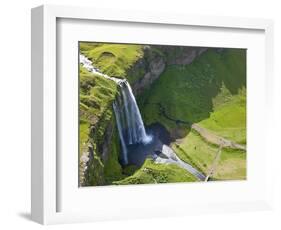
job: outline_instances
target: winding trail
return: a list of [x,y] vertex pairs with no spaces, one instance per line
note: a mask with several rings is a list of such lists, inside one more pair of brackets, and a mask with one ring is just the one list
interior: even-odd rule
[[167,114],[164,106],[160,103],[152,103],[159,107],[159,111],[161,115],[167,119],[176,123],[177,124],[181,123],[182,124],[189,125],[191,129],[195,131],[207,142],[218,146],[217,153],[213,162],[206,176],[190,165],[178,158],[171,148],[167,146],[169,149],[167,152],[169,157],[168,159],[164,159],[160,157],[156,158],[155,162],[164,163],[172,163],[176,164],[181,167],[184,168],[198,178],[199,180],[207,182],[214,173],[216,169],[221,156],[222,149],[227,148],[236,149],[246,151],[246,146],[237,143],[220,136],[205,128],[196,123],[192,123],[188,121],[185,121],[178,119],[172,117]]
[[207,182],[211,176],[213,176],[214,173],[216,169],[220,159],[222,147],[222,145],[220,145],[218,149],[217,153],[210,169],[209,170],[207,175],[205,179],[205,182]]
[[159,106],[159,110],[162,116],[171,121],[173,121],[178,124],[180,123],[188,125],[191,125],[191,129],[195,130],[206,142],[220,146],[223,148],[229,148],[241,150],[246,151],[246,146],[242,145],[230,140],[220,136],[205,128],[196,123],[192,123],[188,121],[184,121],[179,119],[174,118],[168,115],[166,111],[164,106],[160,103],[154,103]]
[[200,136],[205,140],[205,141],[219,146],[222,148],[229,148],[241,150],[246,151],[246,146],[239,144],[225,138],[219,136],[207,129],[202,127],[195,123],[196,124],[192,124],[191,128],[201,135]]

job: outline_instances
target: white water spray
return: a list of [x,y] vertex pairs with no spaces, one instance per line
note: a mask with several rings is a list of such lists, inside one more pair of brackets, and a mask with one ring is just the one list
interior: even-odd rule
[[118,131],[122,149],[123,155],[124,164],[128,163],[127,149],[127,145],[136,144],[149,144],[152,140],[152,136],[146,134],[146,132],[142,118],[135,98],[130,85],[125,79],[114,78],[102,73],[96,68],[94,67],[92,62],[87,58],[84,55],[80,54],[80,63],[89,71],[95,74],[100,76],[111,80],[115,82],[119,85],[121,93],[117,100],[113,103],[113,107],[115,114]]

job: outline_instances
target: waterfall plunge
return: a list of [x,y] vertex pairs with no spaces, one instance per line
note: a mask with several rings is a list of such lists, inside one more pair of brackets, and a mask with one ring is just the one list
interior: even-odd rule
[[146,134],[145,128],[143,122],[140,112],[131,88],[129,84],[126,80],[122,80],[119,84],[120,88],[120,95],[114,103],[113,106],[116,118],[117,126],[122,147],[124,159],[124,163],[126,164],[128,163],[127,154],[127,145],[136,144],[147,144],[152,141],[152,136]]
[[93,73],[97,75],[111,80],[117,83],[120,87],[121,94],[115,101],[113,104],[113,107],[116,119],[117,126],[123,154],[124,165],[128,163],[127,149],[127,145],[136,144],[149,144],[152,140],[152,136],[146,134],[145,128],[143,122],[140,112],[131,88],[128,82],[124,80],[117,78],[111,77],[105,74],[101,73],[98,69],[94,67],[92,62],[88,58],[81,54],[80,53],[79,59],[84,68]]

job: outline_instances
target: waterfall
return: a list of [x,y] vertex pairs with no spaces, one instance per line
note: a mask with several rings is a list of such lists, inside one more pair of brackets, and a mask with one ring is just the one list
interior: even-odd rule
[[105,74],[101,73],[98,69],[94,67],[92,62],[87,58],[84,55],[80,54],[80,63],[89,71],[100,76],[111,80],[117,83],[120,89],[120,95],[116,99],[113,104],[113,108],[115,115],[117,126],[123,154],[123,158],[124,164],[128,164],[127,146],[133,144],[149,144],[152,140],[152,136],[146,134],[146,132],[142,118],[135,98],[130,85],[127,80],[111,77]]
[[126,121],[126,124],[123,124],[122,130],[125,135],[127,139],[127,144],[132,144],[141,143],[146,144],[150,142],[152,138],[148,135],[146,133],[143,121],[135,98],[129,83],[125,80],[120,83],[119,84],[121,92],[120,98],[122,99],[118,100],[117,99],[117,104],[119,107],[120,116]]
[[119,114],[120,114],[119,108],[116,106],[116,102],[113,102],[113,107],[116,119],[117,127],[119,135],[120,140],[123,153],[123,159],[125,164],[127,164],[128,163],[127,150],[126,144],[124,138],[122,130],[121,122]]
[[147,144],[151,142],[153,136],[147,135],[141,115],[133,93],[130,85],[125,79],[119,83],[120,90],[120,94],[116,101],[114,102],[113,106],[116,118],[117,126],[122,147],[123,153],[124,163],[126,164],[128,163],[127,158],[127,146],[133,144]]

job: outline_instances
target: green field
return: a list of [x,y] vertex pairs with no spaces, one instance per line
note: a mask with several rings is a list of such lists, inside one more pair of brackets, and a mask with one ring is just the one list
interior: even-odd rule
[[210,117],[199,122],[200,125],[212,131],[218,135],[242,144],[246,144],[246,92],[244,87],[237,95],[233,96],[230,100],[219,106],[215,110],[215,111],[210,113]]
[[[180,140],[180,143],[174,143],[173,148],[181,159],[186,162],[189,163],[202,172],[206,175],[208,174],[211,167],[218,151],[218,146],[210,144],[203,140],[201,136],[192,130],[186,137]],[[245,151],[230,149],[222,149],[221,156],[217,166],[214,174],[212,178],[215,179],[246,179],[246,155]]]
[[143,56],[143,51],[141,45],[134,45],[118,44],[86,43],[80,43],[80,49],[82,54],[85,54],[88,58],[94,62],[96,67],[97,67],[104,73],[110,76],[118,77],[123,78],[126,76],[126,71],[139,59]]
[[[110,118],[111,120],[112,112],[111,105],[114,100],[117,93],[117,86],[111,81],[88,72],[87,70],[80,66],[80,155],[83,151],[83,146],[85,149],[85,143],[87,143],[89,139],[89,131],[90,125],[94,125],[99,124],[97,131],[100,136],[104,131],[106,123]],[[101,124],[104,123],[104,125]]]
[[192,175],[185,170],[173,164],[157,164],[153,162],[153,160],[148,158],[144,163],[141,168],[137,170],[134,174],[122,180],[114,182],[114,184],[118,185],[135,184],[148,184],[159,183],[180,182],[188,182],[186,181],[193,182],[198,180]]

